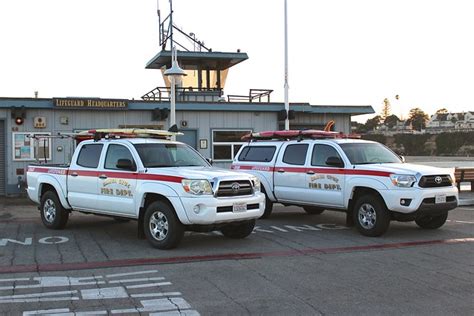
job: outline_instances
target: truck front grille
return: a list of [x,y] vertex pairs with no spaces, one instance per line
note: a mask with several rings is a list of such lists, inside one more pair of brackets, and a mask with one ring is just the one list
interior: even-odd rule
[[253,193],[252,186],[250,182],[251,181],[240,180],[238,181],[224,181],[220,182],[216,195],[218,197],[230,197],[239,196],[250,195]]
[[435,175],[431,176],[422,176],[419,182],[419,187],[426,188],[438,187],[442,187],[451,186],[452,184],[449,176],[447,175]]

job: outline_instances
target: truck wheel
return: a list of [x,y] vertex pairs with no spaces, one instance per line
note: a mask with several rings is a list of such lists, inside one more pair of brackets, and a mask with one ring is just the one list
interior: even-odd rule
[[229,224],[227,225],[221,229],[222,234],[226,237],[236,239],[241,239],[246,237],[250,235],[252,232],[255,226],[256,220],[251,220],[243,223],[235,224]]
[[371,237],[376,237],[380,236],[386,232],[390,223],[390,215],[383,201],[377,195],[363,195],[356,201],[353,213],[354,218],[354,222],[359,232],[363,235]]
[[48,191],[42,195],[41,200],[40,208],[41,218],[43,223],[47,228],[54,229],[63,229],[66,225],[68,220],[69,214],[67,210],[63,208],[56,193],[52,191]]
[[273,203],[268,197],[262,185],[262,193],[266,194],[265,195],[265,207],[263,215],[260,218],[262,219],[269,218],[272,212],[273,207]]
[[441,215],[435,216],[425,216],[415,219],[415,223],[420,227],[426,229],[435,229],[439,228],[444,225],[447,219],[448,215],[448,213],[446,213]]
[[325,209],[320,207],[312,206],[304,206],[303,208],[307,214],[314,215],[318,215],[324,212]]
[[167,203],[160,201],[155,201],[148,206],[145,212],[144,221],[144,232],[149,243],[154,247],[160,249],[171,249],[177,247],[181,240],[184,234],[184,227],[179,220],[176,215],[173,208]]

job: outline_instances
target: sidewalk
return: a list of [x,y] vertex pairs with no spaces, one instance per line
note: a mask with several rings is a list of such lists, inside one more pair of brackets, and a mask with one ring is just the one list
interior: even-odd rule
[[461,191],[459,194],[459,206],[470,206],[474,205],[474,192],[470,191]]

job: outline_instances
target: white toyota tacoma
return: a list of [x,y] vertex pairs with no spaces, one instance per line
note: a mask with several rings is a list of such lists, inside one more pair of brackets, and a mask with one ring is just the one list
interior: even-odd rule
[[264,218],[271,214],[273,203],[302,206],[307,213],[319,214],[327,209],[347,212],[347,225],[355,225],[362,234],[368,236],[380,236],[386,232],[391,220],[406,221],[415,221],[418,226],[428,229],[440,228],[448,218],[448,211],[458,207],[458,191],[454,183],[454,170],[404,163],[400,157],[380,143],[355,139],[300,139],[290,140],[253,140],[242,146],[235,158],[231,168],[236,171],[251,173],[260,179],[262,188],[267,198]]
[[202,231],[220,230],[225,236],[232,238],[245,238],[253,231],[255,222],[264,212],[265,196],[260,191],[260,182],[255,176],[212,167],[197,151],[185,144],[173,141],[142,138],[87,140],[80,143],[74,153],[71,164],[66,166],[54,165],[29,165],[27,175],[28,195],[31,200],[39,204],[42,221],[47,228],[60,229],[65,227],[71,211],[110,216],[120,220],[138,220],[139,236],[145,236],[152,246],[162,249],[176,248],[182,238],[185,230]]

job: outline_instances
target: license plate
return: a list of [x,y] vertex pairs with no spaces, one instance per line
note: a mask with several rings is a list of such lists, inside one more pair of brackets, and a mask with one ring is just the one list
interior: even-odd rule
[[245,203],[234,203],[233,206],[233,212],[235,213],[239,212],[243,212],[247,211],[247,204]]
[[446,203],[446,195],[436,195],[435,198],[435,204]]

